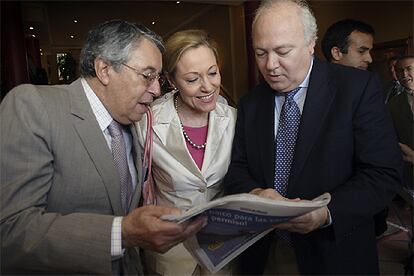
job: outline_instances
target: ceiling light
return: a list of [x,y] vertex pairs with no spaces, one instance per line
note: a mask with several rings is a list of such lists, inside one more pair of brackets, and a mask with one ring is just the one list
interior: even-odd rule
[[78,23],[78,20],[74,19],[73,21],[74,23]]
[[73,39],[74,39],[75,36],[74,35],[70,35],[70,38]]
[[34,27],[30,26],[29,28],[30,30],[34,30]]
[[40,47],[40,52],[42,52],[42,49]]
[[176,1],[176,4],[180,4],[180,1]]
[[157,23],[154,21],[153,20],[151,24],[154,25]]
[[31,34],[33,35],[31,36],[35,38],[37,36],[35,34]]
[[43,55],[43,53],[40,53],[40,55]]

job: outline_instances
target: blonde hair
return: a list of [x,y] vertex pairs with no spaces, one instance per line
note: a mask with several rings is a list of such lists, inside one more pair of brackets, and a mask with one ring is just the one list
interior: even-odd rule
[[205,46],[212,50],[216,59],[216,62],[218,62],[218,47],[216,42],[203,30],[193,29],[181,31],[175,33],[169,38],[165,44],[165,54],[163,60],[163,69],[169,76],[173,77],[175,73],[176,67],[183,53],[187,50],[193,48],[197,48],[201,46]]

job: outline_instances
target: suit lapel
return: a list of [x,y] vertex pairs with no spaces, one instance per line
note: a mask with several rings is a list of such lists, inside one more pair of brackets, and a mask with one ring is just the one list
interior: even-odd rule
[[275,95],[272,89],[264,82],[264,89],[261,89],[255,93],[261,93],[263,94],[259,101],[255,111],[257,115],[257,120],[253,121],[256,123],[256,127],[251,130],[256,129],[256,131],[252,131],[251,135],[257,137],[257,141],[255,142],[259,144],[259,149],[260,157],[262,164],[264,178],[268,188],[272,188],[274,181],[274,173],[275,151],[274,117]]
[[178,115],[175,110],[173,102],[173,98],[170,98],[158,115],[153,127],[154,132],[164,146],[167,151],[179,162],[185,167],[193,174],[201,179],[204,179],[201,173],[193,159],[188,151],[182,132]]
[[325,119],[328,113],[337,89],[330,87],[329,88],[327,66],[319,62],[315,59],[311,74],[305,102],[301,118],[295,153],[290,175],[288,190],[288,194],[294,187],[313,146],[321,130],[322,123]]
[[122,215],[123,213],[120,200],[120,185],[116,169],[113,163],[113,159],[105,139],[98,124],[87,99],[81,83],[79,79],[69,87],[70,92],[69,93],[71,104],[71,112],[73,115],[73,121],[74,127],[98,172],[101,177],[107,191],[114,215]]
[[220,106],[217,105],[215,110],[211,111],[209,115],[209,121],[208,130],[207,143],[205,151],[204,159],[202,167],[202,172],[205,173],[209,167],[216,154],[221,154],[216,152],[219,146],[226,129],[227,129],[230,119],[223,114],[224,110],[222,110]]
[[409,105],[407,94],[403,92],[401,95],[402,96],[398,98],[399,104],[398,106],[402,107],[402,111],[401,111],[409,122],[413,123],[414,119],[413,112],[412,114],[410,103]]

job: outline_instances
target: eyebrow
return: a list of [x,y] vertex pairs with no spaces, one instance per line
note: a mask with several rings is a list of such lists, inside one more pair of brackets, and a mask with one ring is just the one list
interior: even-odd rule
[[[290,44],[285,44],[272,48],[273,51],[276,51],[282,49],[290,48],[294,48],[294,45]],[[260,50],[267,51],[267,49],[261,47],[257,47],[256,45],[255,49]]]
[[[182,75],[185,76],[190,74],[194,74],[199,75],[201,74],[198,72],[188,72]],[[218,68],[218,65],[216,64],[212,65],[208,68],[207,72],[208,71],[210,70],[214,67]]]
[[365,51],[367,51],[371,49],[365,46],[361,46],[361,47],[358,48]]

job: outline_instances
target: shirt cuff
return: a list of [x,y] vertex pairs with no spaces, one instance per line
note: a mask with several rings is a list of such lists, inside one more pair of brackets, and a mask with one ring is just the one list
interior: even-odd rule
[[112,260],[118,259],[122,257],[124,253],[125,249],[122,248],[122,221],[123,217],[115,217],[112,224],[111,235],[111,254]]
[[332,223],[332,219],[331,214],[328,208],[327,207],[328,217],[327,223],[321,226],[320,229],[325,228],[331,225]]

